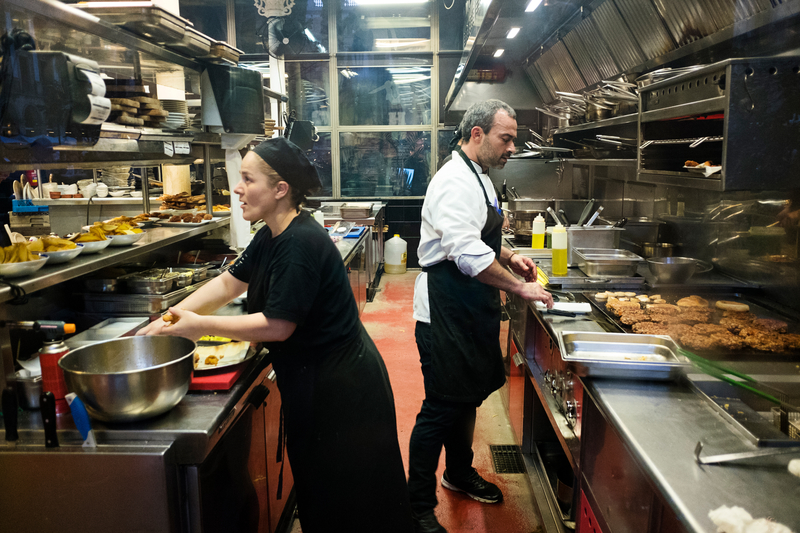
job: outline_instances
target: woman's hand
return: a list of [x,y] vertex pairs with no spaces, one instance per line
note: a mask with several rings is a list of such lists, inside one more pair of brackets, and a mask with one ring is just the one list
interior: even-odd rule
[[518,254],[514,254],[509,258],[508,265],[514,273],[524,278],[526,282],[535,282],[537,278],[537,268],[532,259]]
[[205,317],[184,309],[176,307],[171,307],[167,314],[151,323],[137,332],[136,335],[163,335],[184,337],[196,341],[204,335],[208,333],[205,321]]

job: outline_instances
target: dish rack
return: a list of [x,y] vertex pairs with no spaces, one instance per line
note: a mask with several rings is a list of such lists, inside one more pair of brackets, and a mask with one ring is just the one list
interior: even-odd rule
[[[800,440],[800,413],[796,412],[789,412],[788,415],[789,418],[788,435],[792,440]],[[774,406],[771,410],[773,423],[776,428],[780,429],[780,409]]]

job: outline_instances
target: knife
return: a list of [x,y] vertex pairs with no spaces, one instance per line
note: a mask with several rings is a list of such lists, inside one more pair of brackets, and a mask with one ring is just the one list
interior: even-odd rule
[[577,222],[577,226],[580,226],[584,224],[588,218],[593,208],[596,201],[593,197],[588,202],[584,208]]
[[65,396],[67,402],[70,407],[74,422],[79,431],[84,439],[83,447],[96,447],[97,443],[92,429],[89,416],[82,402],[75,393],[70,393]]
[[603,206],[599,206],[597,210],[592,216],[584,225],[584,227],[590,227],[597,218],[602,212],[604,208]]
[[56,401],[53,393],[45,390],[40,397],[40,407],[45,433],[45,446],[49,448],[58,447],[59,444],[56,427]]
[[5,432],[5,440],[9,442],[14,442],[18,440],[18,429],[17,425],[18,419],[18,411],[17,398],[14,390],[10,387],[3,389],[2,396],[2,407]]

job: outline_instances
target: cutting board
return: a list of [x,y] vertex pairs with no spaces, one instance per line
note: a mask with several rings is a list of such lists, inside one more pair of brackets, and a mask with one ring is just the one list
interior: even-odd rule
[[361,226],[355,226],[357,227],[353,227],[350,231],[344,238],[357,238],[361,236],[361,234],[368,228]]
[[215,391],[220,390],[229,390],[235,383],[247,367],[247,361],[218,370],[209,371],[205,371],[198,374],[193,374],[192,378],[190,382],[189,390]]

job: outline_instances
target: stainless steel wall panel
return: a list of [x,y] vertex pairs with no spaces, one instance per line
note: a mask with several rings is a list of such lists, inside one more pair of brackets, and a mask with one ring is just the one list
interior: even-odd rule
[[569,88],[569,92],[576,92],[585,87],[586,83],[578,70],[563,41],[559,41],[551,49],[559,66],[560,66],[568,82]]
[[647,59],[651,59],[655,57],[666,53],[674,49],[675,45],[670,36],[661,18],[650,0],[613,0]]
[[599,83],[602,79],[598,70],[595,65],[587,48],[576,31],[572,31],[563,38],[563,42],[578,68],[587,85],[590,86]]
[[545,52],[540,59],[542,66],[547,69],[547,71],[551,76],[558,91],[570,92],[571,90],[569,83],[551,48],[551,49]]
[[744,20],[753,16],[756,14],[771,8],[770,0],[737,0],[735,3],[734,20],[737,22]]
[[549,90],[542,77],[537,67],[533,63],[529,63],[524,69],[532,83],[542,102],[548,102],[553,100],[553,95],[550,94]]
[[595,10],[591,17],[595,22],[598,32],[602,35],[610,50],[611,54],[622,71],[626,71],[644,62],[645,58],[631,32],[613,2],[613,1],[604,3]]
[[600,75],[601,79],[609,79],[619,74],[620,70],[609,51],[606,43],[597,30],[592,18],[587,18],[577,25],[574,30],[582,41],[586,49],[590,52],[590,56],[596,68]]
[[707,7],[717,31],[732,25],[734,23],[735,13],[735,6],[737,2],[729,0],[703,0]]
[[556,84],[547,68],[546,62],[541,58],[535,62],[535,67],[538,71],[548,90],[549,97],[548,102],[556,99],[555,93],[558,89]]
[[674,41],[680,46],[696,41],[715,32],[716,27],[712,21],[710,15],[706,10],[700,0],[653,0],[653,3],[666,24]]

